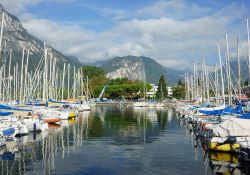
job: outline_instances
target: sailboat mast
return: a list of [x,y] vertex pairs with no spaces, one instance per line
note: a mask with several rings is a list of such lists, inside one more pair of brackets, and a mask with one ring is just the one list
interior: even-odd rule
[[240,62],[240,54],[239,41],[239,37],[237,37],[237,53],[238,67],[238,81],[239,95],[239,99],[241,102],[241,77]]
[[61,100],[65,99],[64,98],[64,82],[65,74],[65,70],[66,64],[64,63],[63,71],[62,84],[62,91]]
[[12,91],[11,85],[11,81],[13,77],[11,79],[11,71],[9,70],[11,70],[12,56],[12,49],[10,49],[10,57],[9,55],[10,58],[9,63],[8,76],[8,80],[9,84],[8,82],[8,88],[9,100],[11,100],[11,96],[12,92],[11,89]]
[[188,101],[191,101],[190,96],[190,87],[191,89],[190,84],[190,79],[192,78],[189,78],[189,74],[187,72],[186,78],[187,76],[187,84],[186,82],[187,88],[187,97]]
[[16,68],[14,65],[14,69],[13,76],[14,82],[13,89],[14,87],[13,94],[13,100],[16,100]]
[[72,95],[75,100],[76,96],[76,74],[75,65],[73,68],[74,74],[73,72],[74,78],[73,89],[73,93],[72,91],[73,95]]
[[142,59],[141,62],[142,60],[143,69],[143,73],[144,87],[144,101],[146,101],[146,76],[144,64]]
[[4,20],[5,12],[2,12],[2,17],[1,26],[0,39],[0,59],[3,57],[1,56],[2,54],[2,46],[3,34]]
[[44,65],[43,80],[43,100],[47,100],[47,51],[46,44],[44,41],[44,62],[45,60]]
[[231,74],[230,70],[231,72],[230,65],[230,60],[229,49],[228,36],[226,32],[226,49],[227,55],[226,53],[227,57],[227,71],[228,75],[227,73],[228,78],[227,76],[228,82],[228,89],[229,105],[233,104],[232,103],[232,97],[231,82]]
[[184,76],[185,90],[185,100],[189,99],[187,97],[188,92],[187,81],[186,73],[185,72]]
[[30,52],[28,49],[27,55],[27,59],[26,63],[25,72],[24,78],[25,82],[24,84],[25,84],[24,90],[24,94],[26,95],[27,98],[28,90],[27,92],[28,84],[28,71],[29,57]]
[[24,51],[25,53],[24,48],[22,54],[21,69],[21,73],[20,77],[21,75],[20,80],[20,89],[19,100],[22,100],[23,90],[23,71],[24,57],[24,53],[25,55]]
[[197,96],[196,93],[196,71],[195,70],[196,66],[195,65],[197,64],[194,64],[194,66],[193,70],[194,68],[193,72],[194,70],[193,75],[193,91],[194,89],[193,94],[195,100]]
[[248,19],[246,19],[247,31],[247,36],[248,50],[248,67],[249,65],[248,69],[249,73],[248,80],[248,86],[250,83],[250,43],[249,28]]
[[223,73],[222,68],[222,64],[221,55],[220,46],[218,42],[218,51],[220,66],[221,80],[222,93],[223,101],[224,106],[225,104],[225,99],[224,84]]
[[210,103],[210,97],[209,90],[210,92],[209,81],[209,76],[208,67],[205,65],[204,69],[205,67],[205,77],[206,91],[207,101],[209,105]]
[[219,83],[218,70],[217,63],[215,66],[215,71],[214,69],[215,75],[215,93],[216,101],[216,105],[219,105]]
[[68,100],[70,97],[70,89],[69,91],[70,87],[70,64],[68,64]]

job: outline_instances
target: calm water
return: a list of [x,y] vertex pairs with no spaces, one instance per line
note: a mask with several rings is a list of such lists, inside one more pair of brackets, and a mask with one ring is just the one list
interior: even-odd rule
[[126,174],[130,175],[135,174],[165,174],[175,175],[196,174],[211,174],[213,173],[209,165],[209,161],[204,154],[200,146],[194,147],[196,141],[185,125],[182,124],[174,114],[172,110],[157,110],[151,109],[145,110],[121,109],[113,107],[97,107],[94,111],[82,113],[75,121],[64,121],[61,126],[54,125],[50,127],[49,131],[35,135],[31,134],[22,138],[18,147],[0,150],[1,159],[0,164],[0,174],[72,174],[101,175]]

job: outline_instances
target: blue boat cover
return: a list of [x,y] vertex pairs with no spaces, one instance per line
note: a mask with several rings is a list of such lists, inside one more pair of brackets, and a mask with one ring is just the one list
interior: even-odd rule
[[15,155],[13,153],[9,152],[6,152],[2,154],[1,159],[4,160],[8,161],[13,160],[15,159]]
[[234,109],[230,106],[225,107],[227,108],[216,110],[199,110],[199,112],[207,115],[215,115],[220,116],[226,114],[242,114],[242,105],[241,103]]
[[241,103],[234,109],[232,109],[231,113],[236,114],[242,114],[243,112],[242,107],[242,103]]
[[211,110],[199,110],[199,112],[204,114],[207,115],[214,115],[221,116],[224,110],[228,110],[226,108],[225,109]]
[[249,112],[245,114],[242,113],[239,117],[236,118],[249,119],[250,119],[250,112]]
[[50,99],[49,98],[48,102],[57,103],[63,104],[67,104],[69,102],[63,102],[57,101]]
[[73,104],[80,104],[80,102],[65,102],[57,101],[50,99],[47,101],[49,102],[63,104],[70,104],[68,103]]
[[26,105],[33,106],[45,106],[45,104],[41,103],[36,103],[28,102],[30,103],[25,103]]
[[11,110],[25,111],[33,111],[31,110],[26,109],[11,107],[13,106],[2,105],[1,103],[0,108],[0,109]]
[[0,116],[8,116],[14,113],[12,112],[1,112],[0,110]]
[[9,128],[4,130],[3,131],[3,135],[8,136],[12,136],[10,135],[14,134],[15,130],[14,128]]

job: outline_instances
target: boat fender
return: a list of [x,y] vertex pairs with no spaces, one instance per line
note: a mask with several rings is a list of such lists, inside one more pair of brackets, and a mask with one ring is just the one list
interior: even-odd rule
[[207,131],[206,124],[207,123],[204,123],[201,125],[202,131]]
[[36,129],[36,123],[34,123],[33,126],[33,130],[35,133]]

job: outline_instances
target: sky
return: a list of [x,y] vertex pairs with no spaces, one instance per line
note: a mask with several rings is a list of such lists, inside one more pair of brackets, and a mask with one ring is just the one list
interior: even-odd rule
[[110,59],[116,56],[125,56],[130,55],[151,57],[164,66],[176,69],[183,69],[192,68],[194,63],[200,63],[204,61],[209,64],[212,65],[218,62],[217,42],[221,45],[222,53],[225,52],[225,34],[228,33],[230,53],[231,57],[236,56],[236,36],[240,37],[241,55],[242,59],[246,59],[248,53],[247,48],[247,40],[246,19],[250,17],[250,0],[90,0],[4,0],[0,0],[5,9],[19,18],[29,33],[37,37],[64,54],[78,57],[81,62],[86,63]]

